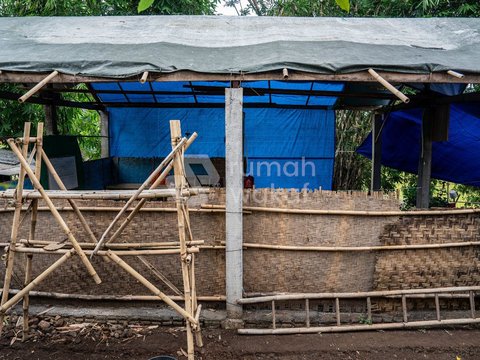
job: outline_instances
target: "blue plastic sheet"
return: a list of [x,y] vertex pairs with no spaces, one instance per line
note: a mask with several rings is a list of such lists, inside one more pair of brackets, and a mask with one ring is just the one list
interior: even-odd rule
[[[331,189],[333,174],[335,131],[335,116],[332,110],[281,109],[275,108],[246,108],[245,113],[245,130],[244,155],[247,160],[247,174],[252,174],[255,178],[255,187],[296,188],[316,188]],[[171,151],[169,129],[169,120],[176,119],[181,120],[183,134],[190,134],[195,131],[200,135],[189,149],[188,154],[205,154],[211,157],[225,157],[225,113],[223,108],[210,109],[204,108],[170,109],[160,108],[110,108],[110,155],[114,157],[131,158],[153,158],[164,157]]]
[[[448,141],[433,143],[432,158],[432,178],[480,187],[480,108],[478,104],[468,103],[452,104],[450,111],[449,137]],[[382,165],[412,173],[417,175],[421,140],[421,129],[422,109],[412,109],[412,110],[392,112],[387,118],[382,131]],[[370,134],[356,152],[371,159],[372,151],[371,146],[372,140]]]

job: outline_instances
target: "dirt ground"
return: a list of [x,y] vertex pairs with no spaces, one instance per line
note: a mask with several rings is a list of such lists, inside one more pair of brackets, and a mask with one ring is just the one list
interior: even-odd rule
[[[197,359],[227,360],[232,359],[365,359],[373,360],[382,359],[418,359],[457,360],[480,359],[480,329],[429,330],[376,332],[327,334],[265,336],[253,336],[237,335],[236,332],[216,329],[205,329],[204,334],[205,347],[197,351]],[[101,341],[84,338],[77,342],[65,343],[54,342],[48,339],[31,340],[25,343],[17,341],[11,345],[8,339],[0,339],[0,359],[37,359],[41,360],[66,359],[73,360],[108,359],[130,359],[147,360],[155,356],[170,355],[179,359],[186,359],[181,355],[180,348],[185,349],[185,333],[179,328],[157,328],[149,335],[127,339],[109,339]]]

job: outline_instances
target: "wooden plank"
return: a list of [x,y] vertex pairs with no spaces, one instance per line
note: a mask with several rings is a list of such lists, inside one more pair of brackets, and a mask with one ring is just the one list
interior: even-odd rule
[[[285,80],[281,68],[277,71],[260,73],[240,74],[215,74],[199,73],[185,70],[168,73],[156,73],[150,72],[150,81],[246,81],[269,80]],[[391,83],[462,83],[466,84],[473,83],[480,83],[480,75],[476,74],[467,74],[462,78],[456,78],[444,72],[420,74],[409,74],[378,71],[378,74]],[[319,74],[289,70],[289,81],[329,81],[352,82],[377,82],[369,73],[364,71],[344,74]],[[53,83],[80,83],[103,82],[114,82],[123,81],[138,82],[138,75],[122,78],[93,77],[63,74],[59,74],[49,82]],[[4,72],[0,73],[0,82],[11,83],[37,83],[45,77],[45,74],[40,74],[13,72]]]

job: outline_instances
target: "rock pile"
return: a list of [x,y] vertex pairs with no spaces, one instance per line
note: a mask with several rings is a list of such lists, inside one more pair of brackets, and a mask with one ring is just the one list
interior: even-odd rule
[[[29,318],[29,332],[27,336],[27,341],[46,341],[54,343],[78,343],[87,338],[96,342],[124,342],[137,337],[144,337],[151,334],[154,329],[158,328],[158,325],[137,325],[126,322],[120,323],[75,322],[70,319],[65,319],[59,316],[39,316]],[[12,315],[5,318],[4,337],[10,340],[10,346],[17,341],[21,341],[23,336],[23,320],[22,316]]]

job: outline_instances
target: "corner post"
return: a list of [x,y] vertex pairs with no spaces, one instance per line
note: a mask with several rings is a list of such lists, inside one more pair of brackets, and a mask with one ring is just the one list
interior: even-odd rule
[[99,111],[100,118],[101,152],[101,158],[107,158],[110,156],[109,149],[109,115],[107,111]]
[[424,112],[422,120],[421,133],[421,139],[418,172],[417,188],[416,207],[419,209],[428,209],[430,204],[429,202],[430,198],[431,167],[432,163],[432,131],[434,118],[432,108],[427,107]]
[[242,147],[243,139],[243,88],[227,88],[225,94],[225,101],[226,105],[225,112],[226,155],[226,298],[227,318],[225,324],[225,328],[237,328],[243,326],[242,316],[243,314],[242,306],[237,304],[237,300],[241,299],[243,294],[243,214],[242,210],[243,204],[243,151]]

